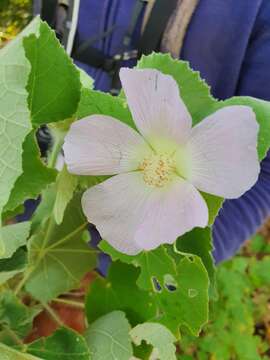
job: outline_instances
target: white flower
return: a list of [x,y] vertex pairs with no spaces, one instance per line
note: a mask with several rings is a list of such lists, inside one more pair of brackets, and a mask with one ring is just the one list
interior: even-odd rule
[[73,123],[64,143],[65,160],[70,172],[82,175],[116,175],[85,192],[82,199],[83,210],[90,222],[95,224],[102,237],[118,250],[127,254],[135,254],[143,250],[149,250],[157,247],[163,243],[173,243],[181,235],[195,227],[206,227],[208,222],[208,209],[205,201],[198,190],[227,198],[237,198],[250,188],[256,181],[259,173],[259,165],[256,147],[257,143],[258,125],[252,109],[245,106],[234,106],[226,107],[209,116],[193,128],[191,117],[179,94],[178,86],[174,79],[155,70],[134,70],[123,68],[120,73],[121,82],[138,132],[118,120],[108,116],[94,115]]

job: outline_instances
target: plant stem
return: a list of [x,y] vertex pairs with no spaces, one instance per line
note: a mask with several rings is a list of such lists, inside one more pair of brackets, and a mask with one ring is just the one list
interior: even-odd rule
[[56,168],[55,167],[57,161],[58,155],[62,147],[62,142],[55,142],[52,148],[48,161],[48,167],[52,168]]
[[55,323],[61,327],[65,326],[63,322],[61,320],[57,314],[48,304],[41,302],[41,303],[44,308],[49,314],[51,317],[55,322]]
[[75,301],[67,299],[57,298],[51,301],[54,301],[52,302],[60,303],[73,307],[81,309],[84,309],[85,307],[83,302]]
[[4,325],[2,325],[2,327],[8,334],[17,345],[20,346],[21,350],[22,352],[23,350],[26,346],[17,334],[12,330],[8,327]]
[[53,144],[48,160],[48,167],[52,168],[56,168],[55,167],[59,153],[60,152],[63,145],[64,139],[64,133],[60,131],[56,131],[55,129],[51,129],[51,132],[53,136]]
[[183,256],[194,257],[194,254],[185,252],[183,252],[177,249],[176,241],[173,245],[174,252],[178,254]]
[[28,279],[33,270],[32,268],[29,268],[24,274],[21,280],[17,285],[14,291],[14,294],[17,296],[19,292],[20,292],[23,287],[25,283]]

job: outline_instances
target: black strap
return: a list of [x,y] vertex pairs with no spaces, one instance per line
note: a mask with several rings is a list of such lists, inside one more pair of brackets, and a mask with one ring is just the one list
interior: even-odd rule
[[[87,64],[94,67],[101,68],[112,75],[112,88],[115,88],[116,92],[120,85],[118,75],[118,71],[120,67],[122,60],[133,58],[138,58],[143,54],[148,55],[153,51],[158,49],[161,39],[169,19],[173,11],[175,10],[178,0],[156,0],[142,36],[137,47],[138,50],[134,50],[130,52],[124,51],[130,44],[137,22],[145,4],[144,5],[144,0],[137,0],[134,6],[131,22],[123,41],[122,49],[119,49],[119,54],[113,57],[109,57],[99,50],[92,46],[93,38],[83,43],[80,42],[77,36],[75,37],[74,48],[71,56],[76,60]],[[48,22],[54,28],[58,1],[56,0],[44,0],[42,6],[42,18]]]
[[100,50],[92,46],[82,47],[82,48],[81,52],[76,50],[81,48],[81,46],[77,44],[79,41],[77,37],[75,37],[74,50],[72,54],[73,59],[89,65],[93,67],[100,68],[108,72],[113,72],[115,65],[115,59],[110,57],[105,56],[103,52]]
[[57,7],[58,5],[58,0],[44,0],[42,1],[41,14],[41,18],[47,22],[53,29],[55,25]]
[[143,0],[137,0],[135,4],[133,9],[131,21],[128,29],[124,37],[123,43],[124,47],[130,46],[130,45],[134,31],[136,27],[139,17],[145,5]]
[[150,17],[145,27],[145,29],[140,40],[138,48],[139,55],[148,55],[153,51],[158,49],[162,36],[165,30],[167,24],[171,15],[175,9],[177,4],[178,0],[156,0],[150,15]]
[[73,47],[72,57],[76,60],[87,64],[93,67],[101,68],[106,71],[112,76],[112,80],[111,91],[113,94],[117,94],[121,86],[118,74],[121,66],[121,61],[136,58],[137,60],[137,50],[127,51],[126,50],[130,45],[132,38],[137,22],[145,4],[142,0],[137,0],[134,6],[133,10],[132,17],[129,27],[125,36],[124,37],[122,46],[119,50],[119,54],[112,57],[107,56],[100,50],[95,48],[92,44],[101,37],[109,35],[114,29],[114,27],[98,37],[91,38],[82,43],[81,44],[77,36],[75,37],[74,48]]

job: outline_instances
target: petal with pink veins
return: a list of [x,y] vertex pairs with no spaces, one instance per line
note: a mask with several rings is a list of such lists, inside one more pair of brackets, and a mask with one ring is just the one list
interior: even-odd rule
[[206,227],[208,220],[208,211],[206,203],[198,191],[190,184],[178,177],[175,177],[171,184],[163,188],[158,188],[149,186],[144,182],[142,173],[138,172],[117,175],[96,186],[92,187],[83,195],[82,202],[83,209],[89,221],[95,224],[102,237],[108,241],[111,245],[119,251],[133,256],[143,250],[150,250],[164,243],[173,243],[177,237],[197,226]]
[[178,85],[171,75],[166,75],[154,69],[137,70],[133,69],[123,68],[120,71],[120,78],[127,100],[128,104],[133,116],[134,121],[139,131],[145,138],[156,150],[160,151],[162,146],[167,147],[173,147],[177,144],[184,143],[189,136],[192,124],[192,119],[184,103],[180,97]]
[[142,221],[137,229],[135,233],[135,240],[136,244],[146,250],[151,250],[165,243],[173,244],[178,237],[191,230],[195,227],[206,227],[208,223],[208,210],[206,202],[194,186],[185,181],[179,177],[175,177],[172,183],[168,187],[168,189],[157,189],[150,194],[142,210]]
[[143,159],[153,152],[139,133],[120,121],[111,117],[102,115],[93,115],[73,123],[65,139],[64,148],[65,159],[69,172],[81,175],[110,175],[136,170]]
[[207,193],[212,194],[226,198],[237,198],[243,194],[254,185],[258,178],[260,168],[257,151],[257,139],[259,127],[254,113],[251,108],[244,106],[229,106],[219,110],[202,121],[192,129],[191,136],[188,146],[190,160],[190,164],[187,179],[198,189]]

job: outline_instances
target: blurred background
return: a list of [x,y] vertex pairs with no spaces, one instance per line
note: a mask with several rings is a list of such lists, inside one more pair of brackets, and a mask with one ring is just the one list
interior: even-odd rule
[[[242,250],[232,260],[219,264],[217,271],[218,300],[211,300],[210,309],[210,321],[199,338],[190,337],[185,331],[179,349],[179,359],[184,360],[198,359],[203,360],[209,359],[214,360],[253,360],[270,358],[270,220],[264,226],[254,238],[248,241]],[[32,19],[32,2],[28,0],[0,0],[0,47],[2,47],[16,35]]]
[[24,28],[31,18],[32,1],[26,0],[0,0],[0,48],[8,41],[14,37],[20,30],[20,29]]

